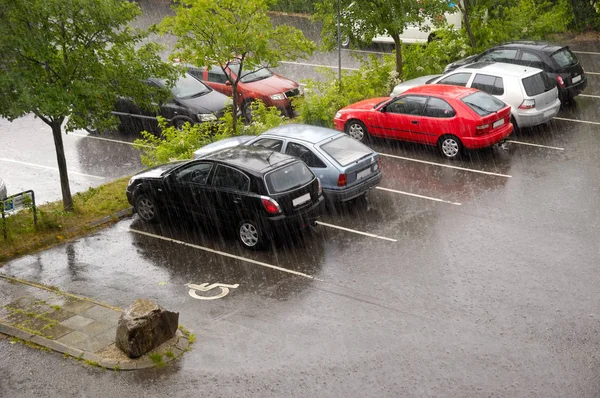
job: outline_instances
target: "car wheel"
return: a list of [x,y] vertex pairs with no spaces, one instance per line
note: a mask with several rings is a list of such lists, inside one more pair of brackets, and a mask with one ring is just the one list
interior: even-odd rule
[[264,239],[261,231],[257,224],[253,221],[245,220],[239,223],[237,234],[240,241],[246,248],[254,250],[262,247],[264,243],[263,241]]
[[172,121],[172,125],[178,130],[183,130],[183,126],[184,126],[186,122],[192,123],[190,119],[184,118],[177,118]]
[[520,128],[517,123],[515,118],[513,117],[515,116],[511,116],[511,117],[510,121],[513,126],[513,130],[511,134],[519,133],[520,132]]
[[153,223],[159,221],[159,209],[156,202],[149,194],[143,193],[137,196],[135,200],[135,209],[138,214],[144,221]]
[[341,38],[340,42],[340,46],[343,48],[348,48],[350,44],[350,37],[347,35],[342,35]]
[[248,101],[242,104],[242,116],[246,123],[250,123],[252,120],[252,102]]
[[351,137],[355,139],[360,142],[366,142],[368,139],[368,132],[366,127],[361,121],[357,120],[352,120],[346,123],[346,133]]
[[450,135],[446,135],[441,137],[438,141],[438,145],[441,153],[445,157],[449,159],[455,159],[459,157],[462,151],[462,144],[460,140],[456,136]]

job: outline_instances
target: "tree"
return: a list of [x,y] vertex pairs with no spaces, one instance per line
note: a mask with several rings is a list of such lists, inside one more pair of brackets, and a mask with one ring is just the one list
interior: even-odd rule
[[[178,58],[199,66],[220,66],[232,87],[233,97],[233,114],[237,116],[239,107],[237,91],[238,84],[245,71],[250,71],[263,66],[276,66],[280,60],[302,57],[312,54],[315,47],[314,43],[306,39],[300,30],[286,25],[273,27],[267,13],[270,0],[180,0],[174,8],[176,15],[164,19],[159,26],[161,31],[178,36],[172,59]],[[226,71],[229,65],[234,62],[239,64],[239,71],[234,78]],[[237,117],[234,117],[233,131],[237,132]]]
[[141,13],[137,4],[121,0],[0,0],[0,116],[12,120],[32,112],[52,129],[61,184],[64,211],[72,211],[73,207],[62,137],[62,126],[68,131],[89,126],[108,127],[116,125],[116,120],[110,113],[119,95],[136,99],[140,106],[151,107],[151,100],[167,97],[166,90],[159,91],[143,83],[151,76],[162,77],[173,83],[177,73],[176,69],[162,62],[157,54],[159,47],[154,44],[145,45],[136,50],[135,47],[147,34],[130,28],[126,25]]
[[[402,77],[402,53],[400,36],[408,26],[412,24],[424,27],[425,23],[429,20],[435,20],[450,9],[448,3],[444,0],[377,0],[366,2],[361,2],[350,0],[341,0],[341,29],[344,35],[361,42],[370,42],[376,35],[388,35],[394,40],[396,59],[396,70],[399,76]],[[323,31],[328,47],[332,47],[337,41],[337,0],[324,0],[321,4],[317,4],[317,17],[323,21]]]

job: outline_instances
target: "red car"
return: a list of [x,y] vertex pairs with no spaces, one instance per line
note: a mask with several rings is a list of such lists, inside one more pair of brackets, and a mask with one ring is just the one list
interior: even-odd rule
[[[261,68],[251,71],[244,71],[237,86],[240,107],[243,115],[247,121],[251,119],[250,103],[258,98],[268,107],[275,106],[287,117],[293,117],[294,113],[291,102],[291,98],[303,94],[302,90],[298,83],[277,74],[266,68]],[[188,73],[200,80],[217,91],[231,97],[232,93],[231,84],[220,67],[216,66],[206,67],[198,67],[190,65],[186,65]],[[230,63],[227,71],[235,81],[239,71],[239,63]]]
[[510,121],[510,107],[496,98],[484,92],[475,89],[456,86],[440,85],[428,85],[415,87],[405,92],[401,96],[369,99],[347,106],[336,113],[334,121],[336,129],[343,131],[359,141],[365,141],[369,135],[374,136],[437,145],[444,156],[451,159],[459,157],[463,148],[472,149],[487,147],[502,141],[511,134],[513,127]]

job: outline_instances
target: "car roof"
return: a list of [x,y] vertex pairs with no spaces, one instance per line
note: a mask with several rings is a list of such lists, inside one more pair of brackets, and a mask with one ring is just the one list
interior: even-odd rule
[[402,95],[411,94],[420,94],[431,95],[449,98],[460,98],[466,95],[479,91],[477,89],[458,86],[438,84],[430,84],[426,85],[414,87],[404,92]]
[[270,129],[262,134],[284,138],[291,138],[304,141],[311,143],[318,143],[322,141],[338,135],[343,134],[342,132],[328,128],[310,125],[300,124],[286,124]]
[[521,65],[497,62],[478,62],[458,68],[447,74],[455,73],[459,71],[487,72],[495,75],[515,77],[521,78],[542,72],[544,72],[540,69]]
[[496,47],[524,48],[532,50],[536,50],[541,51],[545,53],[553,53],[558,50],[564,47],[558,44],[544,41],[518,41],[508,42]]
[[298,161],[295,157],[265,148],[248,146],[237,146],[219,151],[202,159],[207,159],[217,161],[224,164],[233,166],[253,174],[262,174],[291,162]]

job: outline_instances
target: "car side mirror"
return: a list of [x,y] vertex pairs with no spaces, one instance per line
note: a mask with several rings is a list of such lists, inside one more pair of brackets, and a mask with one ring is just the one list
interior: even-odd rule
[[226,80],[225,85],[227,86],[231,86],[232,84],[230,80]]

